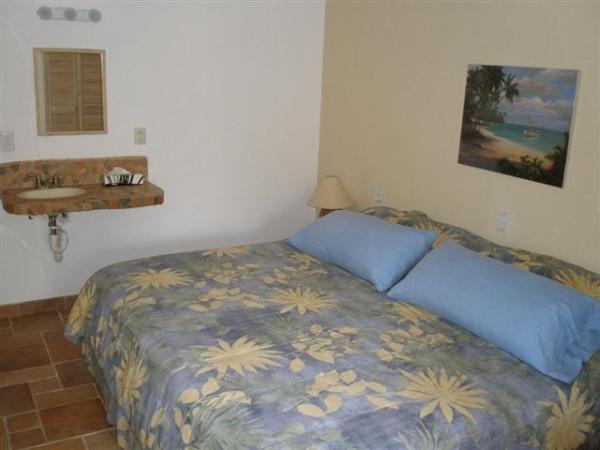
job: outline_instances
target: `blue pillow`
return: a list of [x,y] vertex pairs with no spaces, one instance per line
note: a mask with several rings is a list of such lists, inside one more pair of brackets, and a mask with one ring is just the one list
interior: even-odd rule
[[600,302],[547,278],[515,268],[461,247],[453,243],[446,243],[431,252],[399,283],[390,290],[388,296],[421,306],[469,330],[508,351],[550,377],[569,383],[578,375],[582,366],[600,346]]
[[430,248],[436,237],[434,232],[424,231],[389,223],[377,218],[363,214],[346,211],[337,211],[329,214],[297,232],[287,241],[296,249],[341,267],[356,275],[373,283],[376,289],[381,292],[390,288],[406,274],[423,256]]

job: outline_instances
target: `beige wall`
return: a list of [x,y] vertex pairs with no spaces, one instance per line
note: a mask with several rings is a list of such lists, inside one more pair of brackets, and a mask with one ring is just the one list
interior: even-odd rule
[[[599,97],[600,7],[598,3],[559,3],[547,2],[478,4],[471,2],[329,2],[326,9],[325,45],[319,173],[339,175],[359,207],[373,204],[372,195],[375,188],[383,189],[383,203],[403,209],[420,209],[437,219],[465,227],[496,241],[558,256],[600,271],[600,186]],[[466,72],[468,63],[532,66],[575,69],[581,70],[577,97],[573,132],[564,189],[560,189],[458,164],[457,159]],[[510,213],[509,230],[504,235],[495,229],[498,213],[504,210]]]

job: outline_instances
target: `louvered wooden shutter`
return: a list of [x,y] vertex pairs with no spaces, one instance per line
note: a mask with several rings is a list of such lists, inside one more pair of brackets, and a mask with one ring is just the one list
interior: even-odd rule
[[44,54],[45,59],[46,101],[46,126],[48,131],[53,132],[80,130],[79,120],[77,82],[77,54],[68,52],[61,53],[55,52]]
[[102,130],[104,126],[103,107],[102,64],[101,55],[96,53],[80,53],[80,78],[79,82],[80,90],[80,129],[83,131],[93,131]]

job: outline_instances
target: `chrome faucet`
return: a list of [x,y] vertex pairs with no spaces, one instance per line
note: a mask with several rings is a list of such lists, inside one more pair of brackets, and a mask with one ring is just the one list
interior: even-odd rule
[[24,182],[30,179],[34,179],[34,188],[37,189],[53,187],[60,187],[64,178],[64,173],[58,172],[48,177],[43,177],[45,176],[33,171],[26,174],[24,178]]
[[45,180],[44,179],[39,173],[35,172],[31,172],[27,173],[24,178],[24,181],[27,181],[31,179],[34,179],[34,189],[38,189],[42,188],[45,184]]
[[65,174],[62,172],[57,172],[49,179],[48,184],[54,187],[60,187],[62,184]]

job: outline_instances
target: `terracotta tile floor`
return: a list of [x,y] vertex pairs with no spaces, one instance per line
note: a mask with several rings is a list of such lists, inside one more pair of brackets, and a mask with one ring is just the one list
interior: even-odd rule
[[118,450],[114,428],[106,422],[106,412],[98,391],[81,357],[79,349],[64,338],[62,331],[66,317],[64,312],[45,312],[9,319],[0,319],[0,450],[36,449],[41,450]]

